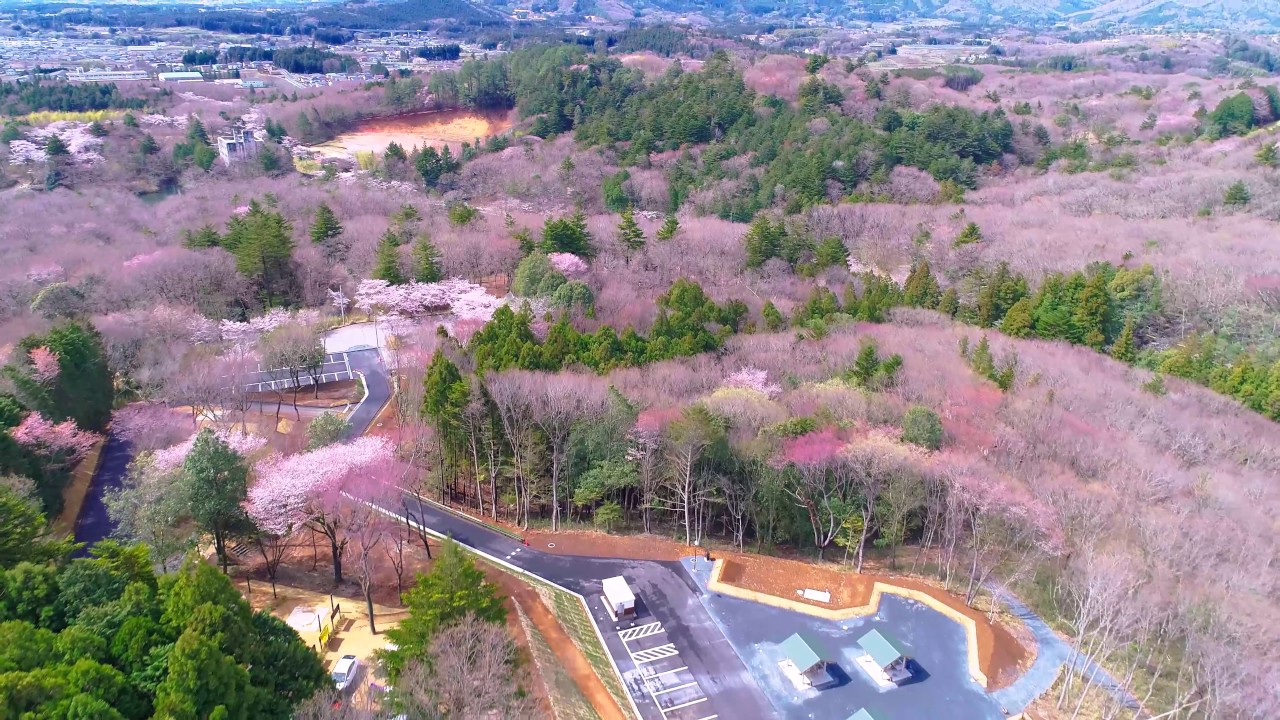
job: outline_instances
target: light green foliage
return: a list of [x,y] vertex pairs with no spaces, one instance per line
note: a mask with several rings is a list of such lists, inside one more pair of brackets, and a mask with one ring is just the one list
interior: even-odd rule
[[1224,195],[1223,204],[1229,207],[1243,207],[1248,205],[1252,198],[1249,188],[1243,181],[1237,181],[1229,186]]
[[247,491],[248,468],[244,460],[210,430],[205,428],[199,433],[190,452],[184,461],[181,473],[181,484],[188,503],[191,518],[213,538],[215,551],[222,562],[224,573],[227,567],[227,541],[233,534],[246,532],[250,525],[242,507]]
[[657,240],[664,241],[670,240],[675,237],[680,228],[678,220],[674,214],[668,213],[665,217],[662,225],[657,231],[655,236]]
[[[9,487],[0,484],[0,569],[12,567],[24,561],[38,562],[61,557],[69,550],[64,544],[53,541],[47,534],[46,519],[33,499],[22,497]],[[0,608],[7,602],[7,593],[0,593]]]
[[1277,143],[1268,138],[1259,149],[1255,156],[1256,161],[1260,164],[1267,167],[1272,168],[1276,167],[1278,163],[1278,158]]
[[772,333],[785,328],[787,324],[787,320],[771,301],[766,301],[761,312],[766,329]]
[[472,558],[454,542],[446,541],[428,573],[419,575],[415,586],[404,595],[408,614],[396,628],[386,631],[386,636],[397,648],[382,653],[390,677],[393,682],[411,659],[424,657],[433,638],[445,627],[471,613],[484,622],[500,624],[506,620],[506,611],[496,587],[486,581]]
[[308,450],[312,450],[339,442],[345,435],[348,429],[348,422],[341,416],[332,412],[325,412],[308,424],[306,433]]
[[981,230],[977,224],[973,222],[969,222],[962,230],[952,243],[954,247],[961,247],[965,245],[981,242],[983,238]]
[[903,303],[909,306],[933,309],[937,307],[941,297],[941,290],[927,260],[922,258],[913,262],[910,273],[903,286]]
[[630,174],[625,168],[605,178],[602,184],[602,190],[605,207],[612,212],[620,212],[632,206],[632,201],[625,191],[624,185],[630,178]]
[[314,220],[309,232],[310,237],[313,243],[326,247],[333,243],[343,232],[343,228],[330,207],[323,202],[316,211]]
[[1134,337],[1134,323],[1132,318],[1127,318],[1124,324],[1121,333],[1111,347],[1109,353],[1114,359],[1128,363],[1136,362],[1137,355]]
[[548,218],[544,224],[539,248],[545,253],[560,252],[573,254],[583,258],[594,258],[595,252],[591,236],[587,229],[585,213],[580,209],[567,218]]
[[552,303],[557,306],[567,308],[580,308],[590,311],[594,306],[594,295],[590,288],[583,282],[574,280],[563,283],[552,294]]
[[541,297],[553,295],[560,287],[566,283],[567,279],[552,266],[546,254],[541,252],[535,252],[522,260],[517,267],[512,284],[512,292],[519,297]]
[[935,451],[941,447],[943,431],[940,419],[936,413],[926,407],[918,406],[913,406],[904,413],[902,440]]
[[449,206],[447,213],[449,221],[452,225],[460,227],[468,225],[480,215],[480,211],[464,202],[458,202]]

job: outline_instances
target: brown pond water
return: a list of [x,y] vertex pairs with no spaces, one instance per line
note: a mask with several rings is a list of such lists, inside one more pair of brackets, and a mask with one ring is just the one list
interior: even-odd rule
[[392,142],[396,142],[408,152],[417,147],[433,146],[439,148],[447,144],[456,152],[462,142],[471,142],[504,132],[513,126],[514,112],[484,113],[462,110],[450,110],[414,113],[365,121],[352,130],[313,148],[324,156],[353,158],[359,152],[374,152],[381,155]]

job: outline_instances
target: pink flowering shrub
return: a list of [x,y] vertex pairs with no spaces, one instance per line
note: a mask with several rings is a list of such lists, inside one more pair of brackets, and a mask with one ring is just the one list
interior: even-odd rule
[[[244,458],[266,445],[266,438],[250,434],[234,429],[218,429],[214,434],[229,446],[231,450]],[[186,440],[176,445],[155,452],[153,458],[153,467],[160,471],[165,472],[176,469],[181,466],[193,447],[197,436],[193,435]]]
[[766,371],[752,366],[747,366],[728,376],[722,383],[723,387],[747,389],[760,393],[772,399],[783,391],[780,385],[768,382],[768,375]]
[[572,278],[586,273],[588,269],[587,263],[576,255],[569,253],[548,253],[548,259],[553,268],[567,277]]
[[367,470],[394,461],[394,445],[385,437],[364,436],[347,443],[326,446],[309,452],[288,456],[273,456],[256,464],[254,470],[257,480],[249,490],[245,505],[246,512],[260,528],[275,534],[285,534],[320,516],[331,512],[342,503],[347,482]]
[[41,383],[48,383],[57,378],[60,371],[58,356],[47,347],[42,346],[33,349],[30,353],[31,366],[31,376]]
[[31,412],[11,432],[13,439],[20,444],[43,456],[56,459],[60,464],[67,466],[73,465],[87,454],[99,437],[94,433],[80,430],[71,419],[60,423],[55,423],[36,412]]

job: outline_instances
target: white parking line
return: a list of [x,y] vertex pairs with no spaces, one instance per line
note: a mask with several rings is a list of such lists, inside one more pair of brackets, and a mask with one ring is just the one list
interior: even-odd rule
[[700,720],[714,720],[719,717],[717,716],[719,715],[713,715],[703,718],[698,719]]
[[684,689],[690,687],[698,686],[698,682],[690,682],[683,685],[656,691],[651,691],[651,694],[655,696]]
[[666,674],[669,674],[681,671],[682,670],[688,670],[687,666],[681,666],[681,667],[671,670],[664,671],[656,673],[648,677],[652,678],[656,678]]

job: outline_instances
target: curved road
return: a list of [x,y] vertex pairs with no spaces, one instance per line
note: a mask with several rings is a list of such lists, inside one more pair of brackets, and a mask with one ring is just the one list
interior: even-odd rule
[[[651,598],[648,610],[662,625],[708,697],[705,705],[723,718],[765,718],[774,715],[773,709],[698,598],[701,591],[678,562],[637,561],[552,555],[529,548],[513,538],[407,494],[402,507],[383,509],[396,514],[404,512],[414,521],[478,551],[589,598],[600,595],[602,578],[625,574],[642,599]],[[1051,685],[1070,654],[1070,646],[1029,609],[1006,594],[1005,602],[1030,627],[1039,644],[1036,662],[1014,685],[994,694],[1002,705],[1018,712]],[[110,434],[75,527],[75,540],[89,546],[110,536],[113,530],[103,499],[108,491],[120,487],[133,456],[131,442]],[[346,349],[352,369],[362,375],[367,393],[348,418],[350,437],[366,434],[393,393],[388,372],[380,351],[368,345],[356,345]],[[593,609],[613,656],[625,659],[619,664],[631,692],[646,716],[664,718],[647,698],[636,667],[625,668],[627,653],[615,634],[608,631],[610,621],[597,607]],[[1112,680],[1101,685],[1130,707],[1137,701]],[[1089,659],[1077,657],[1076,664],[1087,674],[1099,670]]]

